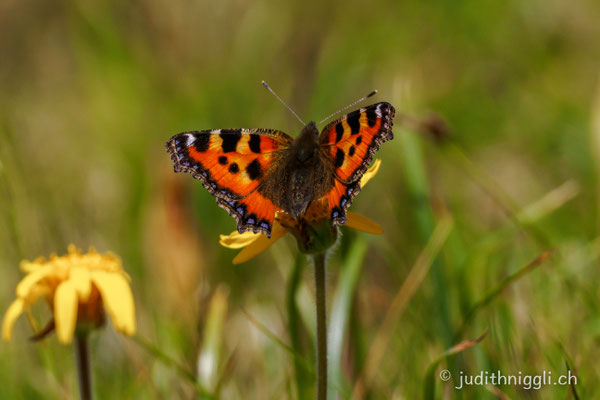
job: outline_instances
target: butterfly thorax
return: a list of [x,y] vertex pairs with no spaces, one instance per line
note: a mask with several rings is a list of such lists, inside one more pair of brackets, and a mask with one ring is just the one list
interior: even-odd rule
[[319,142],[319,134],[315,122],[311,122],[303,128],[300,134],[289,147],[278,155],[273,167],[273,171],[258,190],[272,199],[274,204],[295,218],[303,216],[311,202],[324,196],[333,184],[334,177],[327,158]]

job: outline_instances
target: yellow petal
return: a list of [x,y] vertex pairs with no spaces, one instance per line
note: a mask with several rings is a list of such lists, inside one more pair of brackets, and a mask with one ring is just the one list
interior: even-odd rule
[[20,265],[21,270],[26,273],[30,273],[41,268],[43,268],[43,265],[45,261],[43,257],[39,257],[39,258],[33,261],[34,262],[26,261],[22,261]]
[[17,286],[16,290],[17,296],[23,298],[28,297],[29,293],[34,285],[35,285],[41,280],[47,276],[51,271],[47,268],[42,268],[44,269],[39,269],[32,272],[25,276]]
[[79,300],[85,303],[89,298],[91,291],[91,282],[90,273],[89,269],[78,267],[73,267],[70,272],[69,281],[73,284],[78,296]]
[[367,218],[358,214],[351,212],[347,212],[347,220],[345,225],[352,228],[365,232],[373,234],[382,234],[383,230],[381,226]]
[[220,239],[219,243],[223,246],[228,248],[237,249],[247,246],[258,239],[262,235],[257,233],[249,232],[239,233],[237,230],[228,235],[220,235]]
[[31,305],[35,303],[39,297],[47,297],[51,295],[54,291],[47,285],[37,284],[32,286],[27,294],[27,297],[22,298],[24,301],[26,307]]
[[12,329],[17,318],[23,311],[24,305],[24,301],[18,298],[10,305],[4,317],[2,325],[2,336],[5,341],[10,341],[12,334]]
[[71,281],[67,281],[60,284],[57,288],[54,299],[54,309],[55,327],[58,339],[63,344],[69,344],[72,340],[76,325],[78,305],[78,300],[75,286]]
[[269,238],[259,233],[259,237],[250,244],[245,247],[241,252],[236,255],[232,262],[234,264],[239,264],[247,261],[264,251],[272,245],[288,231],[280,225],[277,221],[275,221],[272,228],[271,237]]
[[136,329],[135,312],[133,297],[130,287],[127,280],[123,275],[104,271],[91,271],[91,277],[93,282],[100,292],[104,306],[111,318],[116,329],[121,332],[128,335],[133,335]]
[[360,181],[360,188],[364,188],[369,181],[378,173],[381,163],[381,159],[376,159],[373,163],[371,167],[365,172]]
[[79,255],[81,254],[77,248],[72,242],[71,244],[69,244],[67,248],[69,255]]

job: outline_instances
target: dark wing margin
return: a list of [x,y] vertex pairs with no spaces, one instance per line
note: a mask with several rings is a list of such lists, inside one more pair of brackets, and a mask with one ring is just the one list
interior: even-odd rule
[[393,138],[392,128],[395,109],[390,103],[380,102],[352,112],[327,125],[322,131],[319,139],[321,147],[325,150],[329,157],[337,182],[327,195],[329,200],[332,223],[342,225],[346,222],[346,212],[355,197],[360,191],[360,179],[368,168],[381,144]]

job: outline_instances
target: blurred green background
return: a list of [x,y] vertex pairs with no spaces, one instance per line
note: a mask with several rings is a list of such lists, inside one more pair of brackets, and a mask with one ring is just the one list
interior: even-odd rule
[[[396,117],[395,140],[383,145],[377,156],[383,160],[381,172],[358,197],[351,209],[381,224],[386,233],[375,237],[342,228],[342,239],[328,260],[331,388],[344,400],[361,381],[363,397],[373,399],[416,399],[429,389],[437,399],[527,398],[559,399],[576,398],[568,386],[547,386],[535,391],[512,385],[470,387],[459,391],[438,379],[439,369],[448,368],[454,376],[500,370],[504,375],[552,373],[554,377],[567,373],[566,363],[577,376],[579,398],[600,397],[598,280],[600,137],[600,3],[594,0],[334,1],[325,2],[207,1],[162,2],[154,0],[90,2],[5,0],[0,3],[0,305],[6,309],[22,276],[18,262],[54,252],[64,253],[69,243],[118,253],[132,278],[139,336],[195,374],[206,391],[224,399],[293,399],[313,397],[314,317],[312,269],[289,236],[247,264],[231,265],[235,252],[218,245],[218,234],[232,232],[235,222],[190,175],[175,174],[163,144],[175,133],[188,130],[242,127],[278,128],[295,137],[302,127],[259,83],[264,79],[306,120],[318,120],[376,88],[376,101],[390,101],[398,111],[420,118],[443,117],[449,128],[447,140],[439,142]],[[92,346],[94,385],[98,398],[196,398],[195,387],[183,373],[109,327],[94,335]],[[10,344],[0,345],[0,399],[77,399],[72,348],[59,346],[55,336],[37,345],[27,342],[32,330],[21,316]],[[503,282],[549,248],[555,250],[550,260],[518,277],[479,308],[481,301],[507,282]],[[433,361],[454,344],[489,331],[483,342],[434,366]],[[35,310],[41,322],[50,317],[43,304]],[[410,271],[423,277],[404,284]]]

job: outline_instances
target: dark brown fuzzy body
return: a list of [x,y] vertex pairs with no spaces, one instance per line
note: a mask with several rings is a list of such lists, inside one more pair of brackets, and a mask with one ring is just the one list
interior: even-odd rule
[[304,214],[311,202],[325,196],[334,184],[334,175],[333,166],[324,152],[326,151],[319,144],[319,132],[314,121],[304,127],[300,134],[294,141],[290,147],[278,154],[278,159],[273,164],[273,170],[268,172],[268,177],[257,190],[266,197],[271,199],[275,205],[296,218]]

